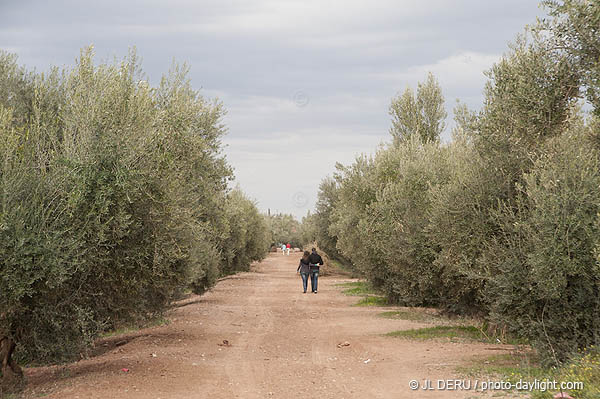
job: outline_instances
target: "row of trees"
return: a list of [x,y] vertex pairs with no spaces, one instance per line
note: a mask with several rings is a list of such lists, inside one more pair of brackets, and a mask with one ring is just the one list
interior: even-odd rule
[[220,275],[248,269],[251,262],[265,257],[271,236],[265,218],[241,191],[227,189],[233,174],[222,153],[223,105],[206,99],[190,87],[185,67],[174,66],[156,88],[149,85],[140,69],[135,51],[119,63],[94,65],[92,48],[84,49],[75,67],[42,74],[29,72],[17,65],[15,56],[0,52],[0,360],[4,379],[21,373],[14,357],[40,363],[66,360],[85,351],[99,333],[125,323],[137,322],[160,314],[187,289],[200,293],[212,286]]
[[271,242],[272,246],[279,246],[283,243],[284,244],[290,243],[292,247],[297,247],[302,248],[304,242],[301,236],[301,225],[293,215],[289,214],[278,213],[267,217],[267,221],[271,232]]
[[[545,3],[551,15],[527,34],[518,38],[504,57],[488,71],[483,108],[473,113],[461,104],[456,107],[453,140],[443,145],[439,139],[445,116],[441,89],[431,74],[415,93],[409,90],[391,101],[393,142],[372,156],[360,156],[349,166],[338,165],[336,174],[322,182],[315,213],[304,221],[319,227],[307,233],[332,255],[344,257],[397,304],[438,306],[455,313],[480,315],[535,344],[546,361],[559,362],[578,349],[600,343],[600,103],[600,34],[600,3],[584,0]],[[593,110],[587,116],[581,109],[580,100],[584,95]]]

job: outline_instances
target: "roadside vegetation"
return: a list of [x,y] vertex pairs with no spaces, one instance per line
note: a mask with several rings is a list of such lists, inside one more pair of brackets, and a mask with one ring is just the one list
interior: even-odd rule
[[289,243],[294,248],[302,248],[305,242],[302,237],[301,232],[301,224],[293,215],[280,213],[279,214],[275,214],[267,216],[267,221],[271,234],[270,241],[271,239],[271,246],[276,248],[283,244]]
[[430,339],[448,338],[453,341],[459,339],[474,340],[484,342],[488,342],[489,340],[482,331],[474,326],[436,326],[434,327],[394,331],[387,334],[388,336],[395,337],[399,337],[423,340]]
[[341,292],[344,294],[350,296],[358,296],[362,297],[354,306],[388,306],[388,299],[375,289],[367,282],[363,281],[357,281],[355,282],[350,282],[338,284],[341,287],[347,287]]
[[451,320],[444,317],[437,312],[433,312],[420,308],[413,307],[400,310],[388,311],[378,314],[378,316],[383,318],[395,320],[405,320],[422,322],[431,323],[447,323],[451,321]]
[[527,342],[513,337],[501,337],[486,332],[486,323],[477,326],[468,324],[460,325],[441,325],[415,329],[392,331],[386,335],[393,337],[401,337],[421,340],[447,338],[453,341],[458,340],[470,340],[488,343],[492,343],[516,345],[523,345]]
[[[335,259],[350,266],[390,303],[405,306],[436,307],[450,314],[470,316],[485,320],[492,331],[501,331],[529,343],[538,351],[540,366],[560,369],[579,362],[579,353],[600,344],[600,122],[600,36],[596,33],[600,22],[600,3],[587,0],[542,1],[550,15],[518,36],[501,59],[487,73],[484,105],[476,112],[459,103],[455,108],[451,142],[445,143],[439,139],[444,126],[444,98],[436,78],[430,74],[415,90],[408,88],[391,101],[389,111],[392,121],[390,142],[374,154],[360,156],[350,165],[338,164],[336,173],[322,181],[315,211],[304,219],[303,233]],[[366,297],[365,302],[380,301]]]
[[343,294],[353,296],[359,296],[376,295],[377,293],[371,288],[367,282],[363,281],[357,281],[355,282],[350,282],[338,284],[339,287],[343,287],[345,288],[342,292]]
[[[520,381],[532,382],[536,381],[556,381],[558,385],[562,382],[583,382],[583,388],[567,390],[570,396],[579,399],[592,399],[600,397],[600,356],[596,348],[590,348],[574,355],[570,362],[560,367],[543,367],[537,354],[526,350],[516,351],[509,354],[495,355],[482,358],[468,366],[459,367],[457,371],[467,378],[489,379],[494,378],[499,380],[508,381],[514,384]],[[530,397],[534,399],[552,399],[561,390],[549,389],[544,391],[533,391]]]
[[63,362],[84,356],[95,338],[108,331],[159,319],[165,310],[186,291],[201,293],[210,288],[220,276],[246,269],[266,255],[271,237],[267,220],[241,191],[227,188],[234,176],[222,152],[221,137],[227,132],[222,120],[225,110],[219,101],[205,98],[191,87],[185,66],[175,66],[152,88],[140,68],[135,51],[113,64],[94,62],[92,49],[87,47],[73,67],[35,74],[18,65],[14,56],[0,51],[0,396],[6,394],[6,387],[19,383],[22,373],[20,365]]

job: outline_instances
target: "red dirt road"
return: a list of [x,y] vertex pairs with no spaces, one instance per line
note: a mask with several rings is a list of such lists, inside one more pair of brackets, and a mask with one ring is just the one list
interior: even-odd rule
[[[339,276],[319,278],[319,294],[302,294],[300,278],[295,273],[299,255],[271,254],[266,260],[254,266],[252,272],[240,274],[221,280],[212,291],[203,296],[194,296],[180,303],[169,315],[169,324],[111,338],[100,343],[97,356],[65,366],[26,369],[28,384],[23,397],[68,398],[152,398],[156,399],[193,398],[321,398],[477,398],[483,395],[473,391],[410,391],[409,380],[434,380],[457,378],[455,367],[477,357],[498,354],[499,347],[476,343],[456,343],[436,341],[413,341],[382,336],[389,331],[430,326],[419,322],[383,319],[376,314],[390,308],[351,307],[359,298],[342,295],[336,284],[349,280]],[[351,345],[339,348],[337,344],[345,342]]]

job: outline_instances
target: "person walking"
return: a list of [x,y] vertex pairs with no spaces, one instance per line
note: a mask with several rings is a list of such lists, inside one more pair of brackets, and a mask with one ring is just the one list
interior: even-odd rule
[[300,274],[302,279],[303,288],[303,292],[306,293],[307,291],[308,279],[310,271],[310,267],[309,258],[310,254],[308,251],[304,251],[303,257],[300,260],[299,267],[298,265],[297,272],[301,273]]
[[282,255],[285,255],[286,251],[286,245],[282,243],[281,246],[282,251]]
[[287,243],[286,247],[288,257],[290,254],[291,244],[289,243]]
[[312,252],[309,256],[309,266],[311,281],[311,288],[313,293],[317,294],[318,278],[319,273],[320,265],[323,265],[323,261],[321,256],[317,253],[316,248],[312,247]]

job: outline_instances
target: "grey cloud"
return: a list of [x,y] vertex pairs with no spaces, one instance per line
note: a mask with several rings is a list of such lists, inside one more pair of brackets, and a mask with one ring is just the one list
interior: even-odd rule
[[[261,207],[293,212],[300,217],[306,210],[291,205],[292,194],[301,189],[313,205],[320,179],[333,171],[334,161],[351,162],[357,152],[374,150],[380,142],[388,139],[389,117],[387,110],[391,97],[408,86],[414,87],[430,70],[437,76],[444,90],[450,115],[457,97],[475,109],[482,103],[483,73],[507,48],[506,44],[540,13],[536,1],[509,0],[501,2],[475,0],[379,1],[354,0],[338,1],[299,1],[148,0],[120,1],[40,0],[0,1],[0,47],[17,53],[22,63],[42,71],[53,65],[72,65],[81,48],[93,43],[99,60],[124,57],[129,46],[136,46],[150,81],[156,84],[174,60],[189,63],[191,82],[207,96],[219,96],[229,112],[225,120],[229,128],[226,152],[231,163],[236,167],[239,185],[259,201]],[[270,181],[256,177],[274,170],[287,171],[294,176],[293,184],[286,182],[274,188]],[[303,168],[294,159],[304,153],[310,147],[321,160]],[[305,93],[309,103],[299,108],[292,98],[299,89]]]

